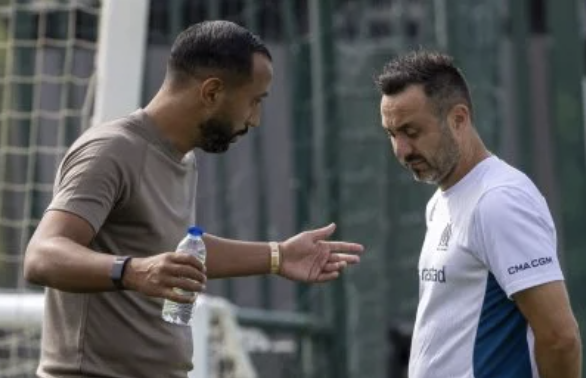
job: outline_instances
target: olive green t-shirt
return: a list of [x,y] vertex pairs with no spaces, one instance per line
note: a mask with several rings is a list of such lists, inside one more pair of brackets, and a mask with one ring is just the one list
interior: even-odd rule
[[[127,117],[89,129],[73,144],[62,161],[57,173],[53,199],[47,211],[66,211],[77,215],[89,222],[96,234],[89,247],[99,253],[145,257],[173,250],[185,234],[188,226],[194,222],[197,169],[193,152],[184,156],[160,135],[157,128],[144,111],[138,110]],[[42,338],[42,350],[38,376],[44,378],[78,377],[125,378],[185,378],[192,366],[191,328],[167,323],[161,319],[162,299],[149,297],[133,291],[118,291],[95,293],[71,293],[47,288]]]

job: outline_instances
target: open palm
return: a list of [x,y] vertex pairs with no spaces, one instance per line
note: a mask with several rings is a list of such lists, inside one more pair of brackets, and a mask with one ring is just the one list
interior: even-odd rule
[[318,229],[303,232],[292,237],[281,243],[281,255],[282,260],[280,274],[289,279],[304,282],[326,282],[337,278],[342,270],[348,265],[358,263],[361,258],[357,255],[364,251],[363,245],[340,241],[331,241],[325,240],[335,232],[336,227],[333,223],[325,227]]

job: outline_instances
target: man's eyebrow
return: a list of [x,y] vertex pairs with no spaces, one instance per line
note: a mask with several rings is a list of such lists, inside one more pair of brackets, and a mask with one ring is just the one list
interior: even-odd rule
[[414,126],[411,122],[407,122],[395,128],[391,128],[387,127],[383,124],[382,126],[386,131],[390,133],[393,132],[393,133],[405,131],[408,128],[413,128]]

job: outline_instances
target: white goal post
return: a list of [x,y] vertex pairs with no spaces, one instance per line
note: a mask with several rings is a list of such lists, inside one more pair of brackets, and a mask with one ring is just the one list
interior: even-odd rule
[[92,124],[96,125],[128,114],[137,109],[141,103],[144,62],[146,48],[150,1],[144,0],[102,0],[101,17],[99,27],[96,69],[96,83],[95,104]]

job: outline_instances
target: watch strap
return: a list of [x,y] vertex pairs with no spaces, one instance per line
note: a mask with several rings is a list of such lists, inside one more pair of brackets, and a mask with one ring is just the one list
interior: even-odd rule
[[116,256],[111,269],[110,277],[113,283],[117,290],[125,290],[123,283],[123,277],[125,268],[127,264],[131,258],[130,256]]

